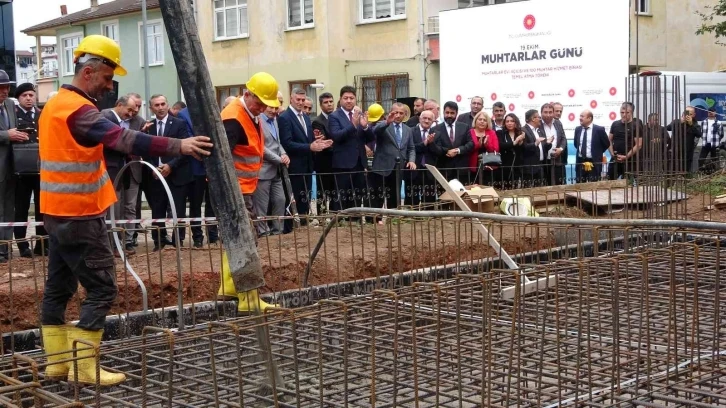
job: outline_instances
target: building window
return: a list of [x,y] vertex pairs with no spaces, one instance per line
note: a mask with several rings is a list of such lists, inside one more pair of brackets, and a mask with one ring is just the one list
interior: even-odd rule
[[639,14],[647,15],[651,15],[650,4],[650,0],[636,0],[636,13]]
[[394,19],[400,19],[405,18],[406,8],[405,6],[406,0],[360,0],[361,22],[367,22],[382,21]]
[[225,99],[231,96],[242,96],[246,87],[245,85],[235,85],[231,86],[216,87],[216,91],[218,103],[221,110],[224,103]]
[[409,81],[408,74],[385,74],[387,75],[364,77],[360,79],[360,93],[363,107],[366,111],[370,105],[374,103],[378,103],[382,105],[386,111],[389,111],[396,99],[409,96]]
[[317,82],[314,80],[298,80],[300,81],[289,82],[289,94],[291,95],[293,89],[297,88],[301,88],[305,90],[307,97],[311,99],[312,105],[311,117],[317,115],[317,100],[316,89],[311,86]]
[[247,4],[247,0],[214,0],[214,15],[215,35],[215,40],[219,40],[248,37],[249,33],[248,15]]
[[313,0],[287,0],[288,22],[288,28],[298,28],[313,27],[314,23],[313,12]]
[[73,53],[78,46],[81,40],[82,36],[79,34],[72,34],[61,38],[62,54],[62,61],[63,75],[74,75],[74,57]]
[[[160,65],[164,65],[164,51],[163,28],[162,20],[153,20],[147,22],[145,40],[146,38],[147,44],[148,62],[149,66]],[[140,63],[142,67],[144,65],[143,56],[143,43],[140,41]],[[144,38],[143,33],[143,26],[140,21],[139,26],[140,39]]]
[[20,76],[21,81],[26,82],[27,82],[28,78],[28,73],[24,72],[22,72],[21,71]]
[[117,21],[112,21],[108,22],[101,22],[101,31],[103,35],[113,40],[117,43],[119,43],[119,26]]

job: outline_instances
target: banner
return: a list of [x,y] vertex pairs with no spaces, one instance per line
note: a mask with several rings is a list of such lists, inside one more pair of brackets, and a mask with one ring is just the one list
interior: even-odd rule
[[441,103],[451,99],[459,104],[460,112],[469,112],[470,101],[473,96],[483,96],[485,108],[490,112],[493,102],[503,102],[508,113],[515,112],[524,126],[524,113],[531,109],[540,110],[542,104],[549,102],[560,102],[564,107],[561,119],[569,139],[573,137],[574,128],[579,125],[579,114],[586,109],[593,112],[594,123],[609,128],[612,122],[619,118],[619,108],[625,97],[625,84],[629,69],[629,0],[533,0],[504,4],[453,10],[440,13],[440,59]]

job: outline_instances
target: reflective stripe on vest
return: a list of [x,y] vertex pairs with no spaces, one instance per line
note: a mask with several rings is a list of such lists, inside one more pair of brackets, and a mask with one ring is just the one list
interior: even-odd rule
[[95,107],[90,101],[74,91],[62,88],[57,95],[47,102],[39,121],[40,193],[40,211],[45,214],[64,217],[90,216],[103,214],[116,200],[116,195],[110,178],[106,170],[103,153],[103,145],[84,147],[77,143],[71,134],[67,124],[68,118],[82,106],[87,105]]
[[248,145],[243,145],[237,144],[232,151],[234,165],[240,188],[243,194],[251,194],[255,192],[257,186],[259,173],[262,166],[264,147],[264,141],[260,125],[253,122],[239,98],[237,98],[223,110],[221,115],[223,120],[234,119],[239,122],[243,129],[247,138]]

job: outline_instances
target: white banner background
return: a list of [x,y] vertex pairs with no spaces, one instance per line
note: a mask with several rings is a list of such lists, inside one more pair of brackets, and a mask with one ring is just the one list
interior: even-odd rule
[[458,101],[460,112],[468,112],[471,96],[483,96],[485,108],[491,113],[492,104],[497,101],[503,102],[508,112],[515,112],[524,126],[524,113],[530,109],[539,109],[545,102],[561,102],[564,106],[562,121],[569,139],[573,138],[573,129],[579,125],[579,114],[587,108],[594,113],[594,122],[609,129],[611,123],[619,117],[619,107],[625,97],[624,87],[629,69],[629,0],[532,0],[505,4],[447,11],[440,13],[441,104],[448,100]]

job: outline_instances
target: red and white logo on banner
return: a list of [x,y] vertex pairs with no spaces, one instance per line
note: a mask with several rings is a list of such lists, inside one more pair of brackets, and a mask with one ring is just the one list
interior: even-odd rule
[[617,92],[617,89],[615,87],[611,87],[609,91],[609,92],[611,96],[615,96]]
[[509,111],[512,112],[515,110],[515,105],[511,103],[510,103],[508,107]]
[[532,30],[535,26],[536,20],[534,16],[530,14],[526,16],[525,17],[523,23],[524,24],[524,28],[528,30]]
[[574,97],[575,95],[575,91],[574,89],[570,89],[568,92],[568,96],[570,97]]
[[610,112],[609,116],[610,120],[615,120],[617,118],[617,114],[614,112]]
[[571,120],[571,122],[575,120],[575,114],[573,113],[569,113],[568,118],[570,122]]
[[590,107],[593,109],[597,108],[598,104],[596,100],[592,100],[590,103]]
[[491,100],[496,101],[497,97],[497,94],[496,93],[492,93],[491,96]]
[[528,94],[529,99],[534,99],[535,95],[536,94],[532,91],[531,90]]
[[457,95],[456,98],[455,97],[457,103],[461,102],[462,98],[461,95]]

